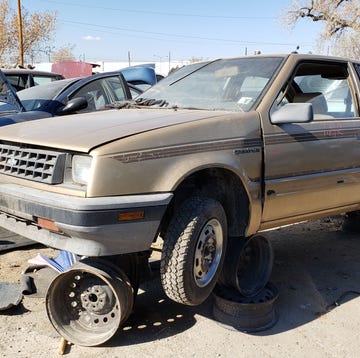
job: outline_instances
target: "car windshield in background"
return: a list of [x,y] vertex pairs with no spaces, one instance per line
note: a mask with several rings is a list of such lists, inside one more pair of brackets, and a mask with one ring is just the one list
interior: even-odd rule
[[210,62],[193,64],[182,68],[166,78],[143,94],[142,97],[157,100],[166,100],[165,107],[171,107],[197,109],[214,110],[247,111],[251,110],[261,96],[265,88],[272,78],[283,59],[282,57],[251,57],[239,59],[227,59]]
[[26,111],[41,110],[45,107],[62,91],[69,85],[79,80],[80,79],[66,79],[62,80],[54,81],[53,82],[39,86],[37,86],[22,90],[17,92],[18,96],[26,110]]
[[[18,97],[26,111],[41,110],[43,109],[61,92],[69,85],[79,80],[80,79],[67,79],[54,81],[40,86],[36,86],[32,87],[16,92]],[[18,112],[17,107],[13,104],[2,102],[0,102],[0,113],[5,111],[10,112]]]

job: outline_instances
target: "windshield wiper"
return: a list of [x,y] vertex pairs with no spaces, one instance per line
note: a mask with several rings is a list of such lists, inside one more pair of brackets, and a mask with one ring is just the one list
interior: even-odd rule
[[141,106],[157,106],[162,107],[167,105],[168,103],[167,104],[166,100],[161,99],[157,99],[145,98],[139,97],[141,98],[136,98],[135,101],[136,105]]
[[155,106],[159,107],[163,107],[167,105],[167,104],[166,100],[162,100],[143,98],[139,98],[132,100],[116,101],[112,103],[105,105],[105,108],[110,109],[123,109],[138,108]]
[[136,108],[134,101],[130,100],[125,100],[121,101],[116,101],[109,104],[106,104],[105,107],[107,109],[117,109]]

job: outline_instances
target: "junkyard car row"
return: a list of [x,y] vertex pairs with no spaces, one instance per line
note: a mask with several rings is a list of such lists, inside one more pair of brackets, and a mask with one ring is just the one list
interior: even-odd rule
[[60,74],[51,72],[34,70],[34,69],[15,68],[13,69],[1,69],[14,89],[18,91],[35,86],[44,84],[52,82],[57,80],[64,79],[64,76]]
[[[125,79],[122,71],[106,72],[85,77],[71,78],[53,81],[49,83],[25,89],[15,93],[12,88],[8,88],[8,94],[3,94],[3,102],[0,101],[0,126],[32,120],[77,113],[88,112],[104,109],[106,105],[117,101],[128,100],[134,98],[143,92],[140,88],[133,84],[133,82],[139,83],[143,77],[137,77],[138,73],[138,69],[134,68],[130,68],[125,71],[129,81]],[[155,81],[155,72],[153,69],[143,68],[146,73],[151,72]],[[5,82],[7,78],[2,77],[2,81]]]
[[[163,241],[160,276],[165,293],[176,302],[191,305],[201,304],[213,290],[223,265],[228,240],[243,240],[263,230],[324,216],[360,210],[360,125],[359,106],[360,84],[360,63],[343,59],[309,55],[289,54],[221,59],[190,65],[179,70],[145,92],[136,100],[118,103],[115,109],[16,124],[2,128],[0,142],[0,226],[46,245],[88,257],[85,261],[57,279],[48,301],[54,326],[67,338],[81,344],[98,344],[111,337],[130,312],[138,283],[137,267],[140,260],[146,259],[152,243],[160,237]],[[95,287],[99,288],[99,281],[105,282],[109,289],[101,292],[107,304],[100,304]],[[73,337],[79,330],[91,336],[87,342]],[[74,329],[66,327],[68,321]]]

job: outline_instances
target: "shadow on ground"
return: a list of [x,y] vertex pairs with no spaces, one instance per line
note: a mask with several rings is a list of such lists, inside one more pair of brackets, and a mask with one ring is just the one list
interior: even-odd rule
[[9,231],[2,228],[0,228],[0,253],[16,249],[16,248],[32,246],[39,245],[38,243],[34,241],[13,233]]
[[155,271],[155,277],[141,286],[141,291],[137,296],[133,313],[120,329],[116,336],[106,345],[109,346],[129,345],[152,341],[179,334],[196,324],[195,314],[204,314],[209,317],[211,306],[208,302],[196,307],[190,307],[175,303],[166,297],[162,289],[159,277]]
[[[279,297],[275,304],[278,320],[273,328],[253,334],[259,336],[272,335],[291,330],[317,319],[336,307],[336,303],[340,305],[360,295],[360,234],[344,234],[336,223],[323,221],[320,225],[315,226],[309,223],[283,228],[266,233],[270,237],[275,253],[275,261],[271,281],[279,289]],[[204,303],[196,307],[183,306],[168,299],[162,290],[159,278],[159,272],[155,270],[153,278],[141,286],[141,292],[137,297],[134,312],[116,335],[106,346],[125,346],[161,339],[181,333],[196,324],[197,316],[202,316],[212,320],[213,296]]]
[[312,230],[310,224],[304,224],[296,229],[292,228],[277,230],[270,233],[275,253],[275,262],[271,281],[279,288],[279,297],[276,306],[279,317],[278,323],[269,331],[261,334],[272,334],[286,331],[305,324],[326,314],[333,309],[360,295],[360,234],[346,234],[339,229],[329,230],[325,227]]

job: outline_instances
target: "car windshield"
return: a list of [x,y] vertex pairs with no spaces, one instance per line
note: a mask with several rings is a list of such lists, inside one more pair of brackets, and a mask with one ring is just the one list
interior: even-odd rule
[[145,99],[162,100],[166,107],[184,108],[214,110],[247,111],[251,110],[258,101],[267,85],[275,73],[283,59],[282,57],[250,57],[244,58],[218,60],[194,64],[182,68],[161,81],[140,96]]
[[47,84],[36,86],[16,92],[26,111],[39,110],[46,107],[59,93],[69,85],[77,81],[79,79],[65,79],[51,82]]

